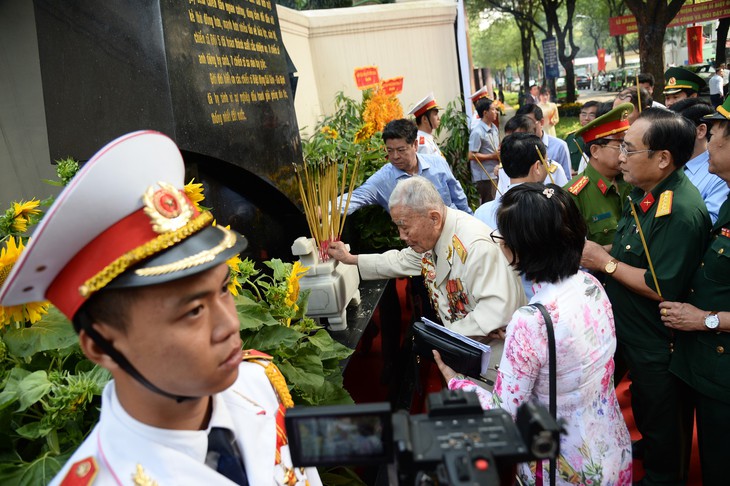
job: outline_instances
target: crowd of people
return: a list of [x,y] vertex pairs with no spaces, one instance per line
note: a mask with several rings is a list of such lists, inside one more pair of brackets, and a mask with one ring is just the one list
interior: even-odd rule
[[[423,274],[434,307],[446,327],[492,344],[496,352],[489,377],[463,377],[434,356],[449,388],[476,390],[484,408],[502,407],[513,413],[520,404],[532,397],[546,403],[549,380],[545,318],[531,304],[545,305],[557,337],[557,416],[567,421],[556,472],[560,484],[632,484],[632,457],[643,460],[644,475],[639,484],[686,484],[695,418],[704,484],[723,484],[720,440],[727,434],[722,412],[730,407],[730,380],[723,375],[729,315],[730,230],[728,191],[730,160],[722,151],[730,137],[730,101],[715,107],[698,97],[705,81],[686,69],[672,67],[666,73],[665,106],[653,101],[653,79],[642,75],[640,84],[620,91],[612,103],[586,103],[580,111],[581,128],[570,136],[574,148],[545,132],[546,118],[536,93],[534,102],[524,104],[504,125],[505,137],[499,140],[490,98],[483,96],[473,98],[478,119],[469,142],[470,165],[481,201],[473,216],[446,206],[438,188],[421,177],[402,177],[389,196],[388,210],[408,248],[379,255],[351,255],[344,245],[335,244],[329,251],[335,259],[358,266],[363,279]],[[613,390],[628,375],[630,380],[631,406],[641,440],[632,444]],[[548,476],[548,463],[522,465],[519,474],[528,485]]]
[[[632,483],[632,457],[642,457],[645,474],[640,484],[686,484],[695,421],[704,484],[724,484],[724,441],[729,432],[730,384],[727,355],[730,351],[730,100],[712,106],[697,97],[704,81],[686,69],[672,68],[666,72],[665,108],[652,101],[653,78],[621,91],[612,104],[585,103],[580,112],[581,127],[564,142],[548,132],[557,122],[557,111],[538,90],[505,124],[505,137],[500,139],[494,103],[483,88],[472,97],[477,115],[468,148],[472,178],[481,200],[475,214],[432,135],[440,120],[434,95],[425,96],[410,112],[414,119],[392,120],[382,132],[388,162],[350,195],[349,212],[370,204],[386,208],[407,248],[378,254],[351,254],[344,242],[331,243],[328,254],[343,264],[357,265],[362,279],[419,277],[438,320],[449,329],[491,345],[491,362],[483,376],[462,376],[433,354],[448,388],[476,391],[484,408],[501,407],[514,414],[521,403],[534,398],[547,403],[551,379],[557,387],[556,415],[565,425],[555,472],[547,461],[520,465],[519,475],[526,484],[546,483],[554,471],[559,484],[627,485]],[[246,240],[234,231],[213,224],[211,213],[198,211],[183,194],[183,158],[170,138],[155,132],[137,132],[111,142],[94,156],[54,203],[0,290],[3,306],[50,299],[74,324],[83,353],[114,376],[103,392],[100,422],[50,484],[121,484],[120,478],[132,478],[135,484],[322,484],[316,470],[293,466],[282,421],[292,399],[271,358],[255,351],[242,351],[235,305],[227,288],[230,277],[225,262],[246,247]],[[629,375],[633,415],[642,440],[632,445],[616,396],[615,385]],[[550,374],[547,322],[555,329],[555,377]],[[124,172],[127,184],[109,187]]]

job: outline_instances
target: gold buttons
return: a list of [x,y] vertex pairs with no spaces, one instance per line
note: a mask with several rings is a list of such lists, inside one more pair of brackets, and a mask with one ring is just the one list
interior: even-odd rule
[[608,228],[604,228],[603,232],[605,233],[603,234],[607,234],[609,231],[609,229]]
[[719,254],[723,254],[724,252],[724,248],[720,248],[718,251]]
[[701,262],[701,268],[704,267],[704,262]]
[[717,346],[716,348],[716,352],[719,354],[724,354],[724,347],[722,346]]
[[631,248],[631,245],[626,245],[625,249],[628,250],[632,249]]

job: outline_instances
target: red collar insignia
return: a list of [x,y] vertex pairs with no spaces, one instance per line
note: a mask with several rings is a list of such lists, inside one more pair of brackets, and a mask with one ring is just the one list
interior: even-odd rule
[[608,189],[608,187],[602,179],[599,179],[597,183],[597,185],[602,194],[606,195],[605,194]]
[[648,193],[642,200],[639,205],[644,213],[645,213],[651,208],[655,201],[654,197],[653,197],[652,193]]

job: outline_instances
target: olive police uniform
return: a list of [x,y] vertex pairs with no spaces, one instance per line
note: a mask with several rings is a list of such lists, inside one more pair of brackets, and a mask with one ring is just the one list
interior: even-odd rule
[[631,190],[631,186],[621,179],[611,182],[605,179],[589,164],[583,173],[574,178],[564,187],[571,195],[587,225],[588,231],[587,239],[602,245],[607,245],[613,242],[614,237],[626,198]]
[[[604,178],[589,161],[584,172],[574,177],[564,187],[569,193],[578,207],[588,229],[588,239],[602,245],[607,245],[612,243],[627,195],[631,190],[631,186],[622,180],[620,174],[614,181]],[[628,116],[633,110],[633,106],[629,103],[624,103],[590,122],[575,132],[576,138],[588,143],[601,139],[622,140],[624,132],[629,128]]]
[[[241,351],[232,302],[203,297],[211,293],[202,272],[215,271],[244,249],[247,241],[233,230],[214,225],[212,213],[199,210],[183,191],[185,170],[182,154],[172,140],[159,132],[140,130],[111,141],[91,158],[57,197],[0,289],[0,303],[5,306],[49,300],[118,367],[103,392],[100,421],[50,484],[54,485],[122,485],[275,484],[291,486],[322,485],[315,469],[306,470],[292,467],[284,425],[285,409],[293,405],[284,378],[265,354]],[[179,382],[182,375],[200,384],[190,389],[194,396],[180,396],[163,389],[142,373],[171,360],[173,367],[190,358],[191,350],[181,350],[178,358],[161,353],[149,357],[148,367],[139,370],[102,331],[85,303],[98,292],[108,289],[143,289],[195,277],[199,280],[167,287],[174,297],[184,294],[177,302],[192,302],[190,287],[198,290],[194,302],[209,303],[222,309],[205,329],[188,336],[201,336],[196,350],[226,362],[202,370],[197,378],[166,367],[159,369]],[[184,423],[176,403],[207,399],[208,411],[197,428],[179,429]],[[167,346],[165,328],[147,331],[141,337]],[[163,413],[170,415],[170,428],[160,428],[160,421],[140,422]],[[132,318],[137,328],[154,323]],[[153,393],[168,402],[146,400]],[[214,293],[227,300],[226,292]],[[216,363],[213,358],[199,363]],[[216,332],[220,341],[209,336]],[[137,305],[133,298],[127,306]]]
[[[727,440],[730,435],[730,349],[730,333],[708,330],[679,333],[670,369],[694,389],[693,397],[695,405],[703,484],[722,484],[727,482]],[[692,280],[690,293],[687,302],[702,310],[719,312],[730,311],[730,198],[721,207],[718,220],[713,228],[710,243]]]
[[[683,383],[668,371],[674,345],[673,334],[661,321],[657,302],[633,292],[611,277],[607,275],[606,290],[613,306],[619,350],[628,363],[632,381],[631,389],[632,407],[637,426],[643,437],[646,451],[643,465],[646,472],[645,483],[683,484],[686,479],[692,426]],[[705,248],[709,236],[710,220],[700,194],[681,170],[676,170],[645,195],[639,187],[632,190],[631,195],[644,234],[663,298],[672,301],[682,301],[689,291],[690,281]],[[645,252],[629,204],[625,204],[610,254],[618,260],[634,267],[647,269],[644,276],[647,286],[656,290]]]

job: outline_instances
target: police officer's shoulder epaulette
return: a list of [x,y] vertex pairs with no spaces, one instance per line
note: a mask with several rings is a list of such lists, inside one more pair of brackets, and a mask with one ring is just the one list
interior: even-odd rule
[[573,184],[568,187],[568,191],[573,195],[577,195],[588,185],[589,179],[588,177],[584,175],[577,179]]
[[673,191],[667,190],[662,192],[659,199],[655,215],[655,219],[656,218],[664,216],[671,214],[672,210],[673,198]]
[[273,357],[267,354],[257,350],[253,349],[248,349],[243,351],[242,358],[243,361],[257,361],[262,360],[269,361],[273,360]]
[[66,475],[61,482],[59,486],[87,486],[93,484],[94,481],[98,473],[98,464],[93,456],[89,456],[73,464],[69,469]]

